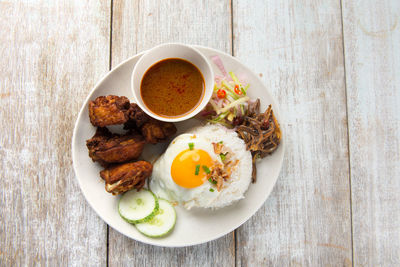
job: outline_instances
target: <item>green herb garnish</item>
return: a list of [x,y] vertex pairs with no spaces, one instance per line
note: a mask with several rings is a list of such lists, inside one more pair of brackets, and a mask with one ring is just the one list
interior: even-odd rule
[[217,181],[215,181],[211,178],[209,178],[208,181],[213,184],[217,184]]
[[195,149],[194,148],[194,143],[188,143],[190,151],[191,150]]
[[217,143],[222,144],[223,144],[223,141],[220,141]]
[[226,155],[229,153],[227,152],[225,153],[220,153],[220,157],[222,161],[225,161],[226,159]]
[[214,192],[214,189],[212,188],[209,189],[210,192]]
[[200,167],[200,165],[196,165],[195,170],[195,175],[199,175]]
[[204,165],[202,166],[203,170],[207,173],[205,174],[209,174],[211,172],[209,168],[207,166]]

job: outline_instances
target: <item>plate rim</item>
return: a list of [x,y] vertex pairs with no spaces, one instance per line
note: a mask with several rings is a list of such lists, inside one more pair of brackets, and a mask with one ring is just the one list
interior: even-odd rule
[[[138,242],[159,247],[169,247],[173,248],[193,246],[208,243],[224,236],[232,232],[240,227],[258,212],[262,206],[270,196],[275,187],[283,166],[283,162],[285,155],[286,140],[285,135],[282,135],[281,147],[282,151],[282,156],[279,160],[280,168],[278,173],[273,182],[273,185],[267,193],[267,196],[264,201],[260,203],[252,214],[244,219],[242,219],[238,225],[232,229],[223,232],[208,240],[199,242],[194,242],[182,245],[173,245],[159,244],[151,241],[143,240],[138,240],[124,233],[112,225],[93,207],[92,203],[88,201],[86,194],[78,177],[77,172],[76,160],[74,160],[76,151],[74,146],[77,134],[79,121],[80,121],[86,107],[85,103],[88,102],[96,90],[108,77],[110,75],[128,62],[137,57],[140,57],[149,50],[147,49],[124,60],[115,67],[103,75],[101,79],[95,84],[88,94],[83,103],[75,121],[71,143],[71,157],[74,173],[81,191],[86,201],[94,212],[109,226],[121,234]],[[199,49],[209,50],[218,54],[222,54],[233,60],[236,64],[240,64],[247,71],[253,74],[256,78],[264,87],[264,88],[268,93],[275,105],[274,109],[277,110],[277,114],[279,114],[280,126],[282,132],[285,132],[284,125],[284,115],[281,110],[279,104],[274,96],[272,95],[263,81],[257,74],[244,64],[240,62],[238,58],[219,50],[200,45],[185,44]]]

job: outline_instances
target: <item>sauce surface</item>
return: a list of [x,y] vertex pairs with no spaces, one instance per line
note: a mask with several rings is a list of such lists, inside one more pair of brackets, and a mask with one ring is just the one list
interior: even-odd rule
[[186,115],[196,108],[201,101],[204,94],[205,86],[203,76],[196,66],[185,60],[174,58],[170,58],[158,62],[149,68],[142,79],[140,89],[142,98],[145,105],[154,113],[160,116],[167,117],[178,117]]

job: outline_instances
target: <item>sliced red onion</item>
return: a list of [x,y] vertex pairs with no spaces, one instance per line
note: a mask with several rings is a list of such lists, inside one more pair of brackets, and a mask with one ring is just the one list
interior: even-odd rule
[[200,112],[200,115],[204,117],[206,117],[212,115],[212,116],[216,115],[216,112],[212,110],[204,110]]
[[214,79],[216,84],[220,85],[222,80],[224,79],[224,77],[220,75],[215,75]]
[[218,55],[214,55],[216,56],[212,56],[211,58],[214,63],[218,68],[221,72],[225,78],[228,78],[228,76],[223,64],[222,60],[221,59]]

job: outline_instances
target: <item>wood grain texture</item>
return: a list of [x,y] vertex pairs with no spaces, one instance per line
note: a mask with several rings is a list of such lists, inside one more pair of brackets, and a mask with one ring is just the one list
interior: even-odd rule
[[147,1],[139,0],[137,1],[115,1],[113,6],[112,59],[113,66],[134,55],[160,44],[168,42],[178,42],[208,46],[231,54],[231,11],[230,2],[225,0],[211,1],[191,1],[189,2],[181,0],[167,1],[159,1],[155,0]]
[[250,1],[234,0],[233,8],[234,55],[260,75],[271,92],[278,98],[284,118],[283,124],[287,147],[283,169],[272,194],[261,209],[237,231],[237,266],[351,266],[352,260],[349,172],[347,142],[346,102],[341,24],[340,1]]
[[[154,1],[114,1],[113,11],[112,42],[112,61],[114,66],[128,57],[162,43],[167,42],[179,42],[209,46],[230,53],[231,51],[231,30],[230,3],[226,1]],[[185,248],[162,248],[146,245],[127,238],[110,228],[109,239],[109,266],[225,266],[234,266],[235,248],[233,232],[215,241],[202,245]]]
[[[400,2],[395,0],[335,1],[304,0],[300,1],[247,1],[243,0],[191,1],[122,0],[76,1],[0,1],[0,104],[0,167],[2,171],[0,178],[0,266],[106,266],[191,266],[400,266]],[[79,188],[72,168],[70,145],[74,123],[81,105],[94,84],[113,66],[133,55],[163,42],[180,42],[209,46],[229,53],[233,50],[240,60],[260,75],[281,106],[287,149],[282,173],[272,194],[262,209],[236,232],[236,241],[233,233],[207,244],[185,248],[162,248],[145,245],[125,237],[110,228],[107,252],[107,227],[88,205]]]
[[108,2],[88,1],[43,2],[31,1],[1,1],[0,6],[0,56],[2,60],[0,67],[0,123],[1,127],[0,144],[1,169],[0,190],[1,199],[0,214],[0,266],[98,266],[106,263],[106,226],[88,205],[80,190],[72,168],[70,145],[75,120],[82,103],[95,82],[109,69],[109,44],[110,6]]
[[353,230],[354,250],[354,266],[400,266],[400,5],[399,1],[381,0],[383,1],[343,1],[343,21],[345,48],[346,78],[348,97],[350,160],[352,192]]

